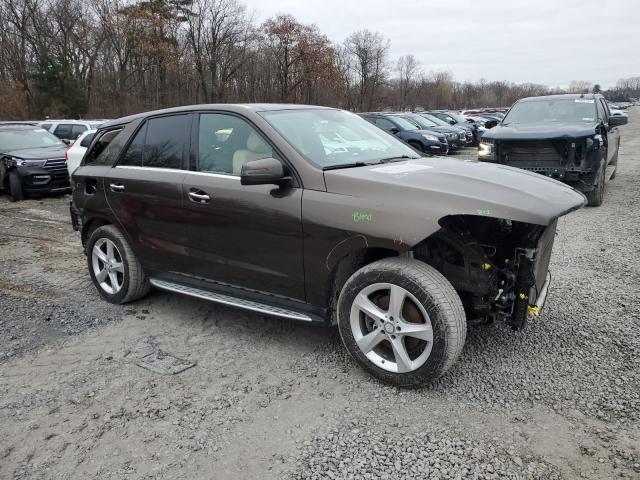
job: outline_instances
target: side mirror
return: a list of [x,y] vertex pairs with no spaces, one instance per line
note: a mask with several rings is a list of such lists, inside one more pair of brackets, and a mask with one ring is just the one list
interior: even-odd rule
[[486,129],[490,129],[496,126],[499,123],[495,120],[487,120],[484,125],[484,126]]
[[285,176],[283,164],[279,160],[272,158],[265,158],[246,162],[242,165],[240,179],[242,185],[253,185],[274,184],[281,185],[289,181],[291,177]]
[[609,117],[609,126],[612,127],[624,125],[628,123],[628,117],[624,115],[615,115],[617,116],[613,116]]
[[68,146],[71,145],[72,141],[69,139],[64,138],[66,139],[61,139],[63,143],[64,143]]
[[399,133],[399,129],[395,127],[393,127],[388,131],[394,135],[397,135],[395,134]]
[[456,123],[456,121],[454,120],[450,120],[447,122],[451,125],[455,125]]

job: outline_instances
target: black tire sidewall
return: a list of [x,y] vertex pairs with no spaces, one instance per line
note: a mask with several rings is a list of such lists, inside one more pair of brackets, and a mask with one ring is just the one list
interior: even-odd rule
[[21,180],[17,172],[11,171],[8,175],[8,185],[9,189],[8,193],[11,201],[19,201],[24,199],[25,197],[24,191]]
[[[356,272],[346,283],[340,296],[338,306],[338,326],[342,340],[350,354],[355,358],[358,363],[380,380],[400,386],[409,386],[423,384],[441,375],[446,353],[447,342],[446,335],[446,326],[442,318],[443,314],[440,310],[432,292],[423,288],[420,284],[409,276],[385,269],[376,269],[365,272]],[[371,362],[356,344],[351,328],[350,321],[351,306],[357,294],[368,285],[383,282],[390,283],[403,287],[413,295],[424,307],[429,317],[433,330],[433,343],[431,352],[425,363],[416,370],[406,373],[394,373],[383,369]]]
[[[111,227],[105,226],[97,229],[92,233],[87,243],[87,263],[91,279],[99,293],[103,298],[111,303],[120,304],[127,295],[130,285],[130,260],[127,256],[127,250],[118,236],[113,234]],[[103,290],[97,281],[93,270],[92,259],[92,251],[95,244],[100,238],[106,238],[112,241],[116,246],[121,256],[124,268],[123,284],[121,289],[115,294],[110,294]]]
[[422,144],[421,144],[417,141],[409,141],[408,144],[413,148],[419,152],[422,153],[426,152],[425,151],[425,149]]

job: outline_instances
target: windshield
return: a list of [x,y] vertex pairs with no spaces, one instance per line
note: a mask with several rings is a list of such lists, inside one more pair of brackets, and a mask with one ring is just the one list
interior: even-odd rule
[[504,119],[502,124],[526,124],[556,122],[563,122],[574,123],[578,122],[591,123],[595,121],[596,117],[596,105],[593,99],[576,98],[567,99],[557,99],[539,100],[519,102],[514,105]]
[[408,120],[402,117],[394,116],[393,118],[400,127],[404,130],[412,131],[414,130],[418,130],[419,128],[414,124]]
[[[298,109],[260,112],[267,122],[275,129],[303,156],[315,165],[322,168],[359,163],[377,163],[384,159],[404,157],[419,158],[415,151],[400,141],[356,115],[345,111],[324,109]],[[417,128],[410,124],[413,130]]]
[[423,117],[431,121],[438,126],[451,126],[449,123],[433,115],[429,114],[424,114]]
[[408,120],[417,125],[422,129],[429,129],[435,126],[437,126],[434,122],[427,118],[420,115],[413,115],[409,117],[408,116]]
[[23,130],[14,130],[0,131],[0,151],[8,151],[55,146],[66,146],[60,139],[42,129],[25,129]]

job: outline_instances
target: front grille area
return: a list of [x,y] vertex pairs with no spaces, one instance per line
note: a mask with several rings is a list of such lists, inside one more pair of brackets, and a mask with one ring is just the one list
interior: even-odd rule
[[67,177],[68,173],[65,159],[64,158],[60,159],[48,159],[45,164],[43,168],[44,168],[50,172],[52,176],[58,178],[63,177]]
[[565,142],[539,141],[505,141],[500,144],[499,156],[500,162],[509,165],[519,167],[543,167],[558,166],[562,165],[565,157],[562,153]]

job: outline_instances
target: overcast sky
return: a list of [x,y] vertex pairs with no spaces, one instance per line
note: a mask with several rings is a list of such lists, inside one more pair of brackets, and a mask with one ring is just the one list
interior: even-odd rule
[[614,84],[621,77],[640,76],[640,0],[365,0],[241,0],[259,23],[277,13],[290,13],[303,23],[315,23],[331,40],[340,42],[354,31],[366,28],[380,33],[391,41],[391,58],[395,61],[401,55],[412,53],[421,62],[423,70],[449,70],[458,81],[484,79],[539,83],[551,86],[567,86],[571,80],[586,80],[607,87]]

